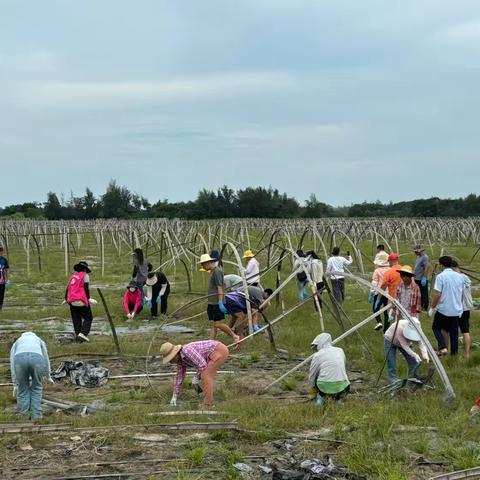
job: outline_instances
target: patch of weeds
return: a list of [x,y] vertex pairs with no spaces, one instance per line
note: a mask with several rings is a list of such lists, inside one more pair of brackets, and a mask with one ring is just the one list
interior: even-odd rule
[[250,364],[249,359],[245,358],[241,358],[239,363],[239,367],[242,369],[246,369],[248,368]]
[[252,352],[250,355],[250,363],[252,363],[253,364],[258,362],[260,358],[259,352]]
[[206,451],[205,447],[199,447],[201,446],[194,448],[187,452],[186,456],[189,461],[191,465],[195,467],[201,465],[205,458]]
[[280,385],[281,387],[284,391],[292,391],[296,390],[298,382],[296,378],[294,377],[288,377],[283,380],[282,381]]

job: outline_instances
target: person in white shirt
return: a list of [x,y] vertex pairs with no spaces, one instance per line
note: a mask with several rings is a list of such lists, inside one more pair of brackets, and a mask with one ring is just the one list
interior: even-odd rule
[[[312,281],[315,285],[316,296],[317,296],[320,308],[322,308],[321,293],[325,286],[323,277],[324,273],[322,261],[319,258],[315,251],[311,250],[306,253],[306,259],[305,264],[307,268],[309,274]],[[317,309],[317,305],[314,297],[314,305],[316,311]]]
[[301,302],[309,297],[305,290],[307,279],[307,275],[302,267],[306,267],[306,256],[302,249],[298,249],[293,263],[293,270],[297,271],[296,278],[298,293],[298,297]]
[[344,275],[341,274],[345,271],[345,267],[351,265],[353,262],[350,252],[347,251],[347,258],[340,256],[340,248],[335,246],[332,251],[332,256],[328,259],[326,271],[329,272],[339,272],[331,275],[332,292],[335,299],[339,304],[343,303],[345,296]]
[[260,268],[259,263],[256,259],[252,251],[247,249],[244,253],[243,257],[247,262],[245,270],[245,275],[248,285],[253,286],[258,286],[260,282]]
[[50,364],[46,345],[44,341],[32,332],[24,332],[15,342],[12,347],[10,353],[10,362],[12,382],[14,386],[13,391],[17,401],[17,406],[21,414],[29,416],[33,420],[37,420],[42,417],[41,404],[43,391],[42,378],[47,378],[50,383],[54,383],[50,376]]

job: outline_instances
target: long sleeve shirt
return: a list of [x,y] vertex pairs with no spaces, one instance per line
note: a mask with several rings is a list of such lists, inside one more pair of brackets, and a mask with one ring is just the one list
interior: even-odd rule
[[316,284],[323,282],[323,277],[324,273],[322,261],[318,259],[311,259],[307,261],[309,272],[309,273],[313,282]]
[[260,272],[259,263],[255,258],[251,258],[248,262],[245,269],[245,276],[249,285],[253,283],[259,283],[260,279],[259,270]]
[[187,368],[188,367],[196,369],[198,378],[200,378],[202,371],[207,367],[210,355],[215,350],[219,343],[217,340],[208,340],[206,341],[202,341],[192,342],[184,345],[180,351],[180,357],[177,366],[177,370],[174,387],[174,393],[178,395],[180,393],[184,380]]
[[155,300],[158,296],[162,297],[166,290],[169,283],[164,273],[162,272],[157,272],[156,274],[157,278],[157,282],[152,286],[147,284],[146,287],[146,300],[148,301]]
[[[421,311],[421,293],[420,289],[412,278],[411,284],[408,286],[402,282],[397,290],[396,298],[405,309],[413,316],[417,316],[417,313]],[[400,310],[395,308],[395,318],[399,318],[402,316]]]
[[386,271],[384,275],[383,282],[379,287],[383,290],[388,289],[388,294],[393,297],[396,297],[398,287],[399,287],[402,281],[399,273],[397,272],[403,267],[399,264],[395,264]]
[[45,343],[42,339],[32,332],[24,332],[15,342],[12,347],[10,353],[10,362],[12,383],[16,385],[15,366],[15,356],[22,353],[35,353],[40,355],[44,358],[46,369],[46,374],[50,377],[50,363],[47,348]]
[[[414,357],[416,354],[410,346],[410,341],[405,337],[403,333],[409,322],[409,320],[400,320],[391,325],[387,330],[384,335],[385,339],[391,342],[395,347],[399,347],[403,349],[409,356]],[[427,348],[423,342],[419,342],[419,346],[422,358],[425,360],[429,359]],[[393,336],[395,331],[395,337]]]
[[[383,283],[385,274],[389,268],[388,266],[386,267],[378,267],[373,271],[372,278],[372,282],[371,282],[373,287],[381,287]],[[371,290],[372,293],[377,294],[376,290],[372,289]]]
[[[123,305],[124,309],[127,314],[132,313],[137,313],[139,308],[142,303],[142,291],[139,289],[135,290],[135,292],[131,292],[127,289],[124,295],[123,300]],[[131,305],[134,305],[132,310]]]
[[340,256],[333,256],[328,259],[326,271],[329,272],[341,272],[338,274],[332,274],[330,278],[335,280],[339,279],[343,279],[345,277],[340,273],[344,272],[345,267],[350,265],[354,262],[351,256],[347,258]]

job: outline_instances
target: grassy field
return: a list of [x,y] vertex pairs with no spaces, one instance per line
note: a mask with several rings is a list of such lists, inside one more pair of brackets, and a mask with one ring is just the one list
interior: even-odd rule
[[[133,471],[110,466],[99,467],[95,462],[130,461],[162,458],[169,461],[160,466],[141,466],[141,472],[151,470],[150,478],[238,478],[240,473],[231,465],[239,460],[250,464],[259,463],[255,457],[278,458],[288,455],[288,448],[278,444],[288,437],[295,456],[302,459],[317,458],[329,453],[336,463],[345,465],[353,472],[375,479],[424,479],[436,474],[480,465],[480,422],[469,414],[469,409],[480,392],[480,350],[474,346],[469,362],[462,357],[442,359],[455,390],[456,399],[446,404],[438,376],[434,376],[435,390],[393,397],[378,396],[377,391],[386,381],[385,370],[377,382],[383,363],[383,337],[369,324],[361,330],[368,351],[354,334],[342,343],[351,373],[353,394],[343,403],[329,404],[322,410],[302,398],[308,394],[307,370],[303,368],[266,393],[261,393],[263,387],[310,354],[309,343],[320,331],[318,318],[310,301],[276,325],[275,338],[278,347],[289,352],[279,358],[273,354],[266,338],[261,334],[245,344],[224,366],[235,374],[217,376],[216,409],[223,414],[206,418],[211,421],[238,421],[243,431],[218,431],[206,434],[171,434],[162,442],[148,442],[134,439],[142,429],[136,425],[193,420],[187,416],[148,416],[169,409],[172,380],[110,380],[106,386],[98,389],[78,389],[66,384],[46,386],[46,396],[87,403],[99,397],[109,405],[119,404],[121,408],[83,417],[58,413],[44,417],[40,424],[73,422],[74,428],[127,425],[132,427],[119,432],[103,431],[96,433],[57,432],[46,434],[3,434],[0,440],[3,478],[67,478],[72,472],[92,475]],[[158,353],[158,345],[165,340],[182,343],[208,337],[208,320],[203,316],[180,323],[193,329],[195,333],[171,335],[155,329],[146,312],[135,321],[127,323],[121,307],[121,297],[132,272],[130,255],[118,256],[107,243],[105,276],[101,277],[98,249],[92,237],[75,254],[71,262],[86,259],[92,266],[91,283],[103,289],[120,336],[123,359],[102,359],[98,354],[117,356],[102,305],[95,306],[91,340],[89,344],[65,343],[65,329],[70,326],[68,307],[61,306],[66,284],[62,251],[58,248],[42,252],[43,272],[37,272],[33,263],[27,277],[25,251],[13,245],[9,253],[12,270],[12,288],[8,291],[4,308],[0,313],[1,348],[0,382],[9,382],[8,348],[22,330],[33,329],[47,342],[51,357],[82,359],[77,353],[86,353],[110,368],[112,374],[145,373],[145,359],[133,357]],[[348,281],[345,311],[355,324],[370,314],[366,288]],[[196,295],[188,294],[185,270],[181,264],[165,271],[172,285],[169,312],[194,299]],[[476,248],[472,246],[449,245],[442,252],[452,254],[471,269],[480,271],[480,259],[469,262]],[[0,421],[7,422],[18,421],[13,411],[11,388],[3,387],[0,391]],[[178,410],[197,408],[199,398],[189,386],[185,385]],[[192,269],[193,292],[206,292],[208,275]],[[296,288],[293,281],[282,296],[287,307],[296,303]],[[414,258],[410,245],[400,245],[401,263],[413,264]],[[325,309],[326,330],[335,337],[342,331]],[[153,358],[149,364],[149,373],[172,371]],[[202,302],[182,311],[183,319],[205,310]],[[424,330],[434,346],[430,319],[422,313],[421,318]],[[473,312],[471,321],[473,341],[478,339],[478,312]],[[282,312],[274,301],[266,313],[271,320]],[[275,284],[276,272],[270,272],[262,281],[264,288]],[[367,257],[371,257],[371,245],[359,245]],[[288,261],[283,266],[282,279],[292,270]],[[308,434],[314,439],[303,440],[290,436]],[[428,254],[435,260],[440,254],[440,247]],[[406,374],[405,362],[399,358],[400,372]],[[474,280],[474,299],[479,300],[479,291]],[[400,426],[430,427],[410,431]],[[315,435],[338,441],[315,440]],[[156,267],[159,260],[153,256],[149,258]],[[232,266],[226,265],[226,274],[234,271]],[[218,340],[230,343],[221,333]],[[52,358],[53,367],[61,362]],[[93,287],[92,296],[100,300]],[[351,270],[358,273],[358,264]]]

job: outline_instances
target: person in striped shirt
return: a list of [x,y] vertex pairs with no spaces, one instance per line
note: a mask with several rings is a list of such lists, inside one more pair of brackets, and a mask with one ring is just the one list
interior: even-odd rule
[[[171,406],[176,406],[178,395],[180,394],[185,377],[187,368],[193,368],[197,370],[191,382],[200,394],[203,390],[203,404],[206,407],[213,407],[214,399],[213,393],[214,389],[214,379],[216,374],[219,369],[227,359],[229,354],[228,349],[223,343],[214,340],[192,342],[184,345],[174,345],[168,342],[161,345],[160,352],[163,358],[163,364],[169,363],[177,365],[177,370],[172,398],[170,402]],[[201,379],[203,389],[199,385]]]

